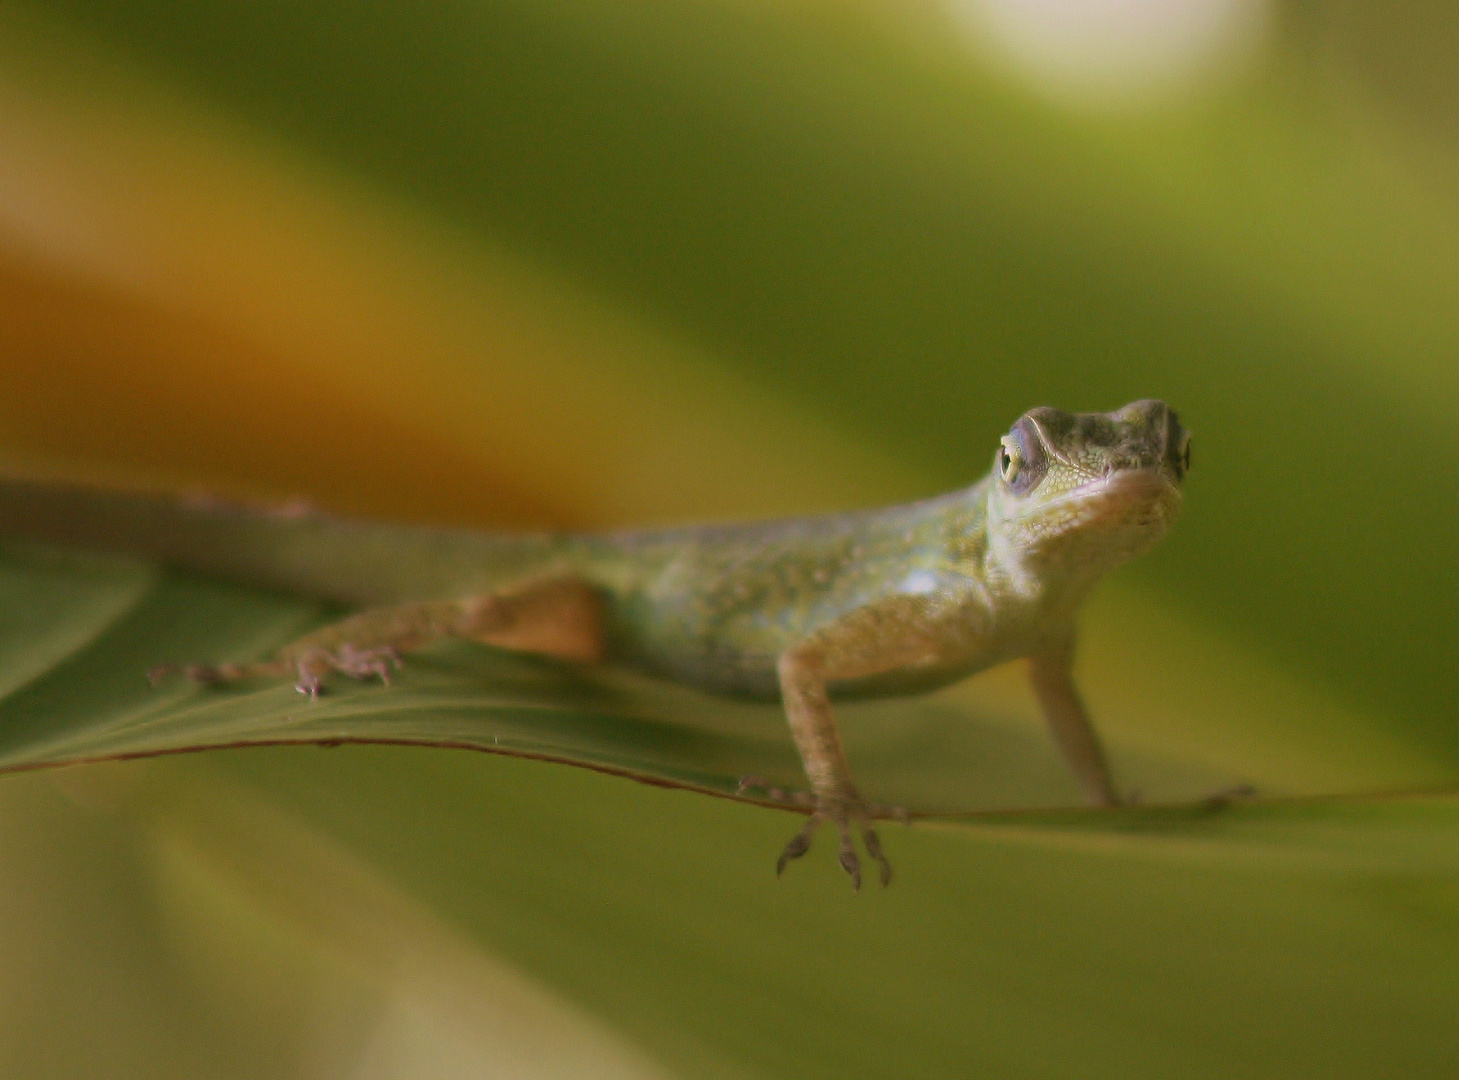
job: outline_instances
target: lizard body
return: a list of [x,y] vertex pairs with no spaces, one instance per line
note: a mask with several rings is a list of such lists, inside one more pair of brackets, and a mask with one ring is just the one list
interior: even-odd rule
[[824,820],[839,829],[841,864],[859,885],[861,871],[851,834],[857,828],[885,883],[891,872],[846,762],[831,709],[832,698],[909,693],[936,687],[1016,657],[1029,657],[1031,679],[1056,741],[1091,803],[1111,806],[1119,801],[1105,757],[1071,680],[1075,611],[1100,575],[1156,543],[1176,513],[1189,460],[1189,437],[1165,403],[1147,399],[1108,414],[1072,414],[1041,407],[1022,416],[1000,443],[992,472],[969,488],[906,506],[771,522],[612,534],[495,536],[467,532],[364,525],[289,510],[268,517],[218,503],[140,498],[16,483],[0,484],[0,517],[6,531],[130,551],[247,581],[370,607],[283,648],[275,660],[256,664],[192,665],[187,673],[201,681],[294,674],[312,697],[330,672],[384,676],[399,654],[451,635],[573,660],[617,662],[716,693],[782,700],[811,785],[811,818],[782,855],[778,868],[807,851],[815,826]]

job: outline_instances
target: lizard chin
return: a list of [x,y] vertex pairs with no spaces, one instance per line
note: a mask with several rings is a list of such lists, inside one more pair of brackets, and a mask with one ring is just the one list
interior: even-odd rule
[[1054,564],[1066,572],[1081,568],[1097,574],[1145,552],[1161,538],[1178,513],[1182,498],[1178,484],[1161,468],[1124,468],[1082,483],[1031,509],[1015,521],[1025,555],[1042,564]]

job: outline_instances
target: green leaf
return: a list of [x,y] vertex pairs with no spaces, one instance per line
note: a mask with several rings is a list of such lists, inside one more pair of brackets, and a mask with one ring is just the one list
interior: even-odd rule
[[[887,889],[851,894],[826,839],[777,883],[772,858],[789,831],[781,815],[519,762],[360,748],[319,757],[282,751],[218,756],[214,761],[358,851],[492,951],[586,1006],[682,1076],[909,1077],[1345,1077],[1450,1075],[1458,1062],[1449,1031],[1458,973],[1459,806],[1453,798],[1232,808],[1225,812],[1149,811],[1120,820],[1093,814],[1003,823],[921,823],[882,830],[899,878]],[[177,815],[207,816],[209,799],[197,796],[176,806]],[[235,836],[221,831],[213,843],[232,851]]]

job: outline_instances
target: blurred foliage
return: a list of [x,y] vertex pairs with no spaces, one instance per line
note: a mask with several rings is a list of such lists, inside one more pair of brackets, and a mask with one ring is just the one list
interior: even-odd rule
[[[1194,108],[1084,126],[1000,88],[959,56],[960,38],[934,35],[936,9],[913,8],[900,35],[868,9],[638,3],[416,5],[56,2],[43,7],[151,62],[182,85],[480,236],[546,260],[599,292],[709,344],[713,354],[918,463],[933,488],[981,473],[988,440],[1031,403],[1107,408],[1143,395],[1174,401],[1202,441],[1198,500],[1181,538],[1135,573],[1326,681],[1426,724],[1448,754],[1459,748],[1442,718],[1459,689],[1445,660],[1454,589],[1452,501],[1431,495],[1459,487],[1459,455],[1446,416],[1455,401],[1459,306],[1452,303],[1459,243],[1448,136],[1363,26],[1396,27],[1391,9],[1340,3],[1277,11],[1278,37],[1259,72]],[[1405,460],[1423,461],[1424,484],[1394,482],[1384,447],[1401,430]],[[1436,42],[1431,24],[1453,24],[1436,6],[1413,7],[1415,34],[1387,29],[1388,40]]]
[[[1121,108],[1057,106],[1001,69],[943,8],[928,5],[570,0],[443,5],[35,0],[0,8],[4,180],[0,187],[0,447],[27,470],[314,499],[339,509],[457,523],[594,525],[791,512],[922,494],[981,474],[1000,430],[1033,403],[1100,409],[1152,394],[1172,400],[1198,438],[1187,515],[1169,541],[1095,601],[1081,675],[1117,746],[1330,792],[1358,777],[1440,782],[1459,764],[1453,636],[1459,251],[1452,7],[1437,3],[1275,3],[1265,37],[1209,86]],[[526,972],[540,1047],[593,1016],[677,1075],[1412,1076],[1454,1072],[1455,803],[1438,797],[917,827],[888,835],[901,878],[889,892],[852,898],[828,859],[809,860],[776,888],[769,871],[787,816],[539,764],[414,750],[261,751],[62,775],[73,804],[35,780],[6,779],[1,1067],[31,1076],[92,1071],[86,1040],[116,1048],[114,1075],[472,1075],[505,1036],[457,1007]],[[97,693],[36,653],[20,697]],[[415,995],[400,970],[444,970],[454,954],[474,972]],[[121,674],[127,658],[106,641],[65,654]],[[423,907],[397,919],[396,886]],[[992,676],[999,709],[1018,693]]]

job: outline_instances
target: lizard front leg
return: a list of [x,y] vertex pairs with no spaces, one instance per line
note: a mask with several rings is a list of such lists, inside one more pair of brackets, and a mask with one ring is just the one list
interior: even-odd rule
[[[531,580],[503,590],[457,600],[416,602],[366,610],[312,632],[281,648],[273,660],[248,664],[186,665],[180,669],[194,681],[210,683],[253,677],[297,677],[297,689],[313,698],[320,692],[323,678],[335,671],[358,678],[377,676],[388,683],[390,667],[399,665],[400,655],[450,637],[465,638],[510,649],[588,663],[600,659],[603,651],[601,599],[591,584],[569,575]],[[178,668],[176,664],[153,670],[153,680]]]
[[888,884],[892,872],[871,822],[875,815],[855,787],[831,708],[827,683],[854,680],[924,663],[938,655],[941,647],[935,626],[929,619],[924,597],[900,596],[869,604],[846,615],[785,650],[778,660],[778,676],[787,719],[811,787],[814,809],[805,827],[788,843],[777,864],[777,872],[808,851],[815,830],[823,821],[835,825],[840,837],[839,861],[858,888],[860,884],[860,865],[851,833],[858,828],[867,853],[878,863],[882,885]]
[[860,865],[852,837],[853,823],[859,826],[867,853],[879,864],[881,885],[889,884],[892,872],[874,828],[869,823],[871,817],[853,782],[830,704],[824,658],[814,647],[788,650],[779,660],[778,671],[788,723],[811,785],[815,808],[805,826],[789,842],[777,862],[777,877],[790,861],[808,852],[815,829],[823,821],[829,821],[839,830],[839,862],[859,890],[861,879]]
[[1115,788],[1106,754],[1072,678],[1074,640],[1072,632],[1059,637],[1029,658],[1030,682],[1044,714],[1054,741],[1090,803],[1097,806],[1110,807],[1119,805],[1121,801]]

